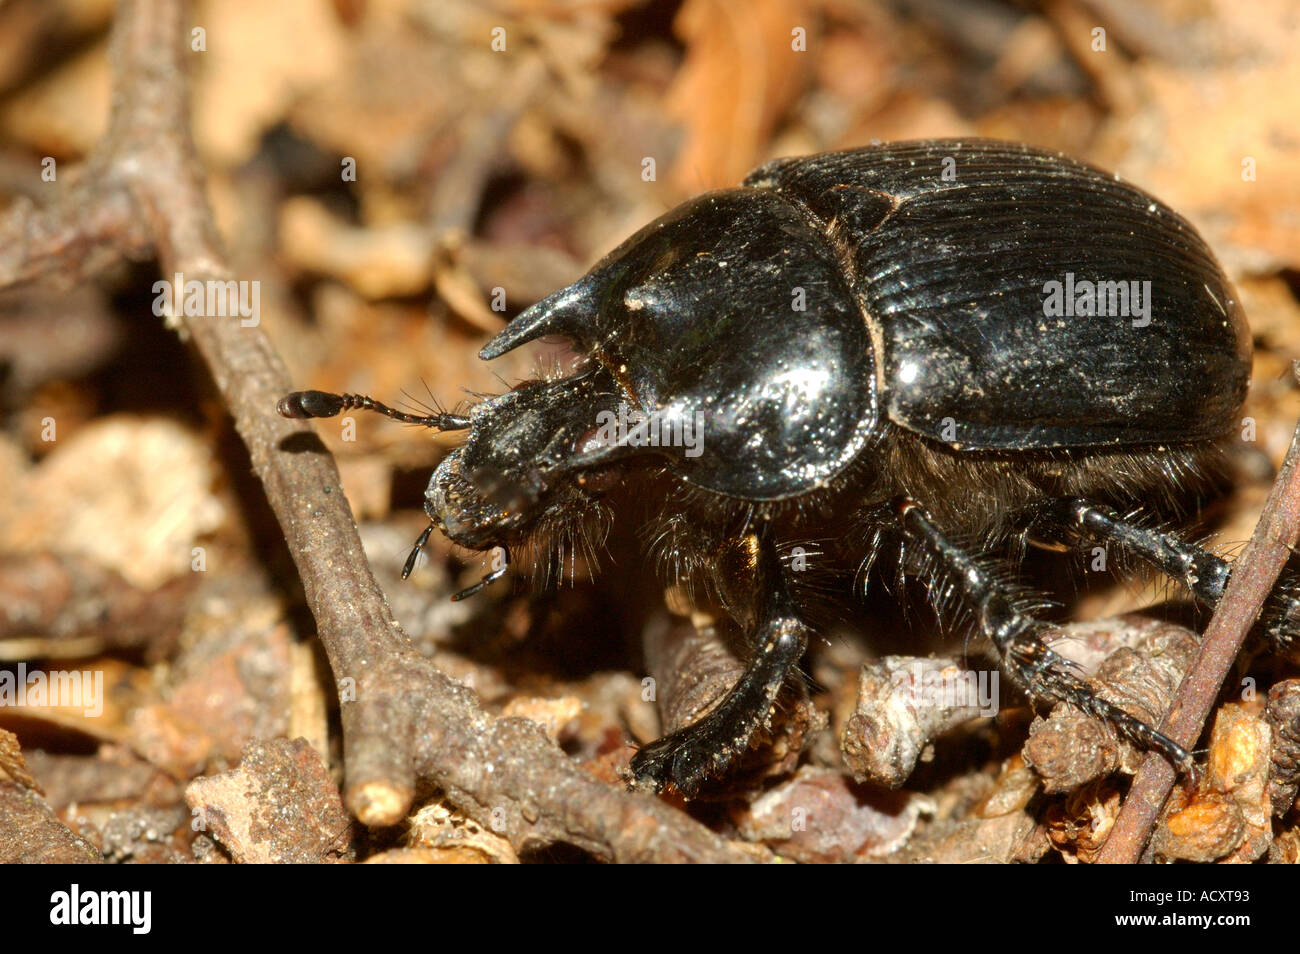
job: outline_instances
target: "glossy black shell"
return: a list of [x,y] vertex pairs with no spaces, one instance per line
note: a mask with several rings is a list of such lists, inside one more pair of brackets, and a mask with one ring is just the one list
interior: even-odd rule
[[[640,406],[672,415],[705,414],[705,453],[673,464],[688,482],[746,500],[781,499],[824,486],[866,447],[884,419],[954,449],[1019,451],[1188,442],[1217,438],[1233,427],[1249,379],[1250,337],[1234,292],[1203,240],[1185,220],[1146,193],[1088,165],[1025,145],[983,140],[937,140],[892,144],[768,163],[750,175],[740,189],[710,193],[682,205],[628,239],[580,281],[526,311],[482,351],[489,358],[544,334],[567,334],[609,367]],[[1044,305],[1052,282],[1150,282],[1149,316],[1047,315]]]

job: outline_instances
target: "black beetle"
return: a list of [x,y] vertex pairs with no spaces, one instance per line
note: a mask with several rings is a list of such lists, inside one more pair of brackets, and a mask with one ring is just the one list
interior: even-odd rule
[[[937,603],[955,597],[998,650],[1004,669],[1037,700],[1068,700],[1187,769],[1189,752],[1096,694],[1043,641],[1037,601],[1008,580],[1025,541],[1056,549],[1085,542],[1116,546],[1185,583],[1203,604],[1215,605],[1230,573],[1225,560],[1122,515],[1141,505],[1160,519],[1184,520],[1186,498],[1215,484],[1247,390],[1251,352],[1247,326],[1230,284],[1202,239],[1184,219],[1141,190],[1076,160],[1023,145],[983,140],[937,140],[888,144],[767,163],[736,189],[708,193],[679,206],[626,240],[579,281],[524,311],[480,351],[485,360],[547,335],[564,336],[584,360],[571,375],[533,380],[458,414],[406,415],[362,396],[295,391],[278,404],[286,417],[327,417],[347,408],[370,408],[402,421],[470,433],[437,467],[425,495],[430,520],[405,570],[435,527],[466,548],[508,550],[541,534],[606,520],[600,498],[611,483],[644,479],[645,497],[661,502],[649,534],[677,577],[701,578],[749,639],[751,657],[742,680],[698,723],[641,748],[632,764],[635,780],[655,788],[671,782],[687,795],[745,750],[808,644],[807,612],[778,541],[830,540],[825,559],[868,570],[882,544],[897,546],[901,565],[922,575]],[[1285,641],[1295,628],[1297,600],[1274,603],[1271,634]]]

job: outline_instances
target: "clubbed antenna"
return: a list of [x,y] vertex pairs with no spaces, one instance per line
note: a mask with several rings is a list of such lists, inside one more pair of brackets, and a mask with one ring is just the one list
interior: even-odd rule
[[346,410],[359,409],[377,412],[397,421],[446,431],[468,429],[472,424],[467,416],[442,413],[423,415],[414,415],[396,410],[366,395],[338,394],[314,390],[291,392],[277,403],[277,412],[287,418],[299,419],[332,417]]

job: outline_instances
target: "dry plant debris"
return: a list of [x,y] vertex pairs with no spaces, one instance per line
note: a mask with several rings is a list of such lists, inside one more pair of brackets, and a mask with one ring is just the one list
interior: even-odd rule
[[278,740],[250,743],[243,752],[237,770],[197,779],[186,788],[186,798],[195,819],[192,827],[209,833],[240,863],[316,863],[351,859],[351,819],[345,813],[339,793],[320,757],[305,740]]

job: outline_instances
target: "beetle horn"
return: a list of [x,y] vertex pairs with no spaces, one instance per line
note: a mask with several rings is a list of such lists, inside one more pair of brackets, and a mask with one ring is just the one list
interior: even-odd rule
[[494,359],[525,343],[550,335],[562,335],[582,342],[593,338],[596,309],[588,285],[580,282],[556,292],[522,312],[482,348],[478,356],[484,360]]

